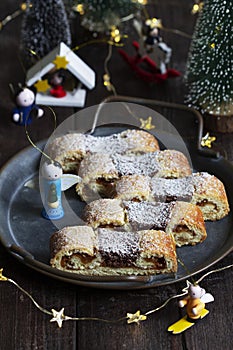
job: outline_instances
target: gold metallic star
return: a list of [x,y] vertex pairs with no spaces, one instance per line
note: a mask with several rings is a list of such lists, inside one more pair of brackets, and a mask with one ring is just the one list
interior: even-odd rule
[[38,92],[46,92],[51,86],[49,84],[47,79],[43,80],[38,80],[34,85],[36,88]]
[[140,118],[140,122],[141,122],[140,128],[147,130],[150,130],[155,128],[155,126],[151,124],[152,120],[152,117],[150,116],[145,120],[142,118]]
[[65,56],[56,56],[56,58],[53,62],[55,65],[57,69],[63,68],[64,69],[68,68],[66,67],[69,62],[70,61],[67,61]]
[[202,136],[201,145],[202,147],[206,147],[211,148],[212,146],[212,141],[213,143],[216,139],[216,137],[214,136],[210,137],[212,136],[209,136],[209,132],[207,132],[207,133],[203,138]]
[[8,279],[8,278],[2,275],[3,268],[1,268],[0,271],[0,281],[7,281]]
[[66,320],[67,319],[65,315],[64,314],[64,308],[63,308],[59,311],[57,311],[53,309],[51,310],[53,315],[53,318],[49,321],[52,322],[57,322],[57,323],[60,329],[62,326],[62,322]]
[[127,313],[127,318],[128,318],[127,322],[128,324],[132,323],[136,322],[134,323],[139,323],[139,322],[147,319],[147,316],[145,315],[141,315],[139,309],[135,314]]

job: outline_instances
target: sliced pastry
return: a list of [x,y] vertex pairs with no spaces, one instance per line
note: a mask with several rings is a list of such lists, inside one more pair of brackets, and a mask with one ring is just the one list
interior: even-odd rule
[[51,258],[50,262],[53,267],[62,270],[87,275],[152,275],[160,273],[173,273],[177,271],[177,263],[175,247],[173,236],[162,231],[151,230],[147,230],[135,232],[120,232],[103,228],[95,230],[87,226],[73,226],[66,227],[61,230],[54,233],[51,238]]
[[156,202],[169,202],[178,200],[190,202],[197,205],[202,211],[204,220],[210,220],[214,221],[225,217],[229,212],[229,206],[224,184],[215,176],[202,171],[183,178],[175,179],[167,179],[155,177],[151,178],[147,176],[139,175],[134,175],[122,176],[119,180],[115,182],[115,186],[112,192],[114,198],[125,200],[130,200]]
[[228,201],[227,196],[224,185],[216,176],[209,174],[205,172],[200,172],[202,173],[197,173],[193,174],[193,181],[194,191],[193,196],[191,202],[199,206],[202,211],[205,220],[212,220],[212,221],[221,219],[227,215],[230,210]]
[[80,161],[88,154],[96,153],[121,154],[140,154],[159,150],[159,145],[157,139],[151,134],[142,130],[129,129],[119,133],[113,134],[109,136],[95,136],[87,134],[77,133],[72,133],[56,138],[48,145],[48,149],[47,151],[52,159],[58,161],[62,166],[64,171],[70,172],[71,171],[76,171]]
[[110,197],[112,193],[115,181],[123,176],[137,175],[160,178],[177,178],[187,176],[192,173],[188,160],[184,154],[175,150],[165,150],[138,155],[123,155],[117,154],[113,155],[105,154],[93,154],[87,155],[80,165],[78,174],[83,180],[76,186],[76,190],[82,200],[87,201],[94,200],[99,195]]
[[155,203],[151,202],[146,202],[122,201],[118,199],[98,199],[88,204],[84,210],[84,219],[86,223],[94,228],[101,227],[114,227],[115,229],[127,231],[134,230],[134,231],[143,230],[162,230],[173,235],[177,246],[188,245],[194,245],[203,241],[206,237],[206,231],[203,216],[201,210],[195,205],[191,203],[176,201],[178,202],[163,203],[159,202]]

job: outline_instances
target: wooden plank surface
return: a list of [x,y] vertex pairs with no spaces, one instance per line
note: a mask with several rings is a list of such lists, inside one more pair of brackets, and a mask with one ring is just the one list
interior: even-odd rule
[[[49,323],[50,316],[41,313],[22,292],[9,283],[0,282],[0,303],[1,307],[0,320],[0,350],[7,350],[65,350],[129,349],[136,350],[181,350],[232,349],[232,313],[233,303],[232,292],[233,270],[229,269],[206,277],[201,285],[215,297],[215,302],[208,305],[210,313],[205,319],[180,336],[168,334],[167,327],[180,318],[182,313],[179,309],[176,300],[171,301],[164,309],[149,316],[147,320],[138,324],[127,325],[126,320],[115,324],[92,321],[73,322],[69,321],[65,322],[60,330],[55,323]],[[185,281],[169,285],[150,289],[125,291],[95,289],[84,287],[80,287],[52,279],[23,265],[9,254],[4,247],[0,244],[0,268],[4,267],[4,275],[13,279],[32,295],[39,304],[49,310],[53,308],[59,311],[63,306],[67,315],[81,317],[96,317],[110,319],[116,319],[126,316],[127,312],[133,313],[140,309],[142,314],[160,305],[168,298],[180,292],[185,285]],[[13,106],[8,87],[9,83],[23,82],[25,76],[19,58],[19,37],[21,16],[5,27],[0,33],[0,116],[0,162],[1,166],[16,153],[28,145],[24,129],[13,124],[10,117]],[[115,48],[109,64],[112,81],[119,94],[183,103],[185,90],[183,76],[167,81],[163,84],[151,86],[137,79],[122,60]],[[162,18],[164,26],[181,30],[191,35],[196,20],[190,13],[193,0],[166,0],[162,1],[154,1],[154,6],[150,5],[150,15]],[[86,106],[97,104],[105,97],[109,96],[101,81],[104,71],[103,62],[107,54],[107,46],[103,44],[86,47],[79,51],[79,56],[97,72],[97,88],[88,92]],[[163,36],[173,49],[172,66],[183,74],[190,40],[176,35],[170,32],[164,32]],[[47,116],[43,123],[38,123],[31,129],[31,136],[35,142],[48,137],[53,129],[53,119]],[[232,133],[228,135],[217,135],[216,147],[231,161],[233,161]],[[18,8],[21,1],[15,0],[6,1],[2,0],[0,4],[0,13],[1,19]],[[88,35],[80,28],[76,22],[72,21],[73,46],[89,39]],[[54,108],[59,124],[74,112],[71,108]],[[232,253],[208,270],[232,264]],[[172,111],[167,112],[172,118]]]

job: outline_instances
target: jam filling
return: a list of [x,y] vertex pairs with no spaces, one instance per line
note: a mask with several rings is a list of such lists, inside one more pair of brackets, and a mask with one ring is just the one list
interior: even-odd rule
[[83,254],[77,253],[75,253],[69,256],[63,256],[61,260],[61,265],[63,268],[74,269],[75,269],[74,265],[75,265],[74,261],[72,261],[73,258],[77,258],[77,260],[80,260],[81,264],[85,265],[91,263],[94,259],[94,257],[84,253]]
[[160,270],[165,269],[167,267],[165,259],[162,256],[161,258],[155,257],[151,257],[153,258],[145,258],[143,259],[149,263],[152,263],[153,264],[155,269]]

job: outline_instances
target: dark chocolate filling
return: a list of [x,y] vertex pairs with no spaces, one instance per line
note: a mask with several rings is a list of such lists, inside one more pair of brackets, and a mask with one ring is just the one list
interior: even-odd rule
[[129,254],[122,254],[114,252],[107,252],[102,250],[98,251],[100,252],[102,260],[101,266],[106,267],[120,268],[129,267],[134,267],[139,253],[139,251],[136,253],[134,250],[131,254],[129,251]]
[[98,232],[99,250],[102,260],[102,266],[111,267],[129,267],[134,266],[140,252],[139,237],[136,233],[128,232],[113,231],[109,229],[99,229]]

